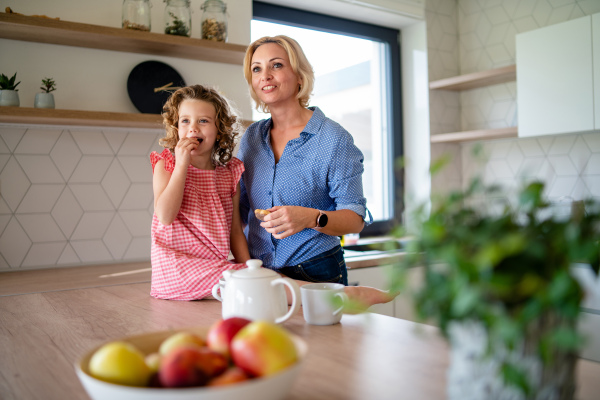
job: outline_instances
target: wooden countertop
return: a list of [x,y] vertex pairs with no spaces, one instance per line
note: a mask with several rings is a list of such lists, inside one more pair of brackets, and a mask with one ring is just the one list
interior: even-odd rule
[[[118,274],[116,265],[85,269],[91,280],[79,275],[70,279],[68,269],[50,274],[43,271],[28,271],[22,282],[24,288],[12,290],[24,294],[7,294],[5,287],[0,301],[0,392],[2,399],[86,399],[87,395],[75,375],[73,363],[87,350],[105,341],[125,336],[159,330],[184,328],[188,326],[208,326],[220,317],[221,305],[216,299],[188,302],[158,300],[149,296],[150,282],[135,282],[141,274],[129,274],[98,278],[102,275]],[[437,335],[436,328],[376,314],[344,315],[341,324],[330,326],[307,325],[299,313],[282,325],[306,340],[309,346],[309,354],[288,399],[445,399],[446,372],[449,360],[447,344]],[[577,397],[581,400],[592,400],[600,391],[600,364],[580,359],[578,366],[579,391]],[[46,281],[54,280],[55,290],[37,291],[36,275]],[[17,273],[9,277],[9,285],[19,286]],[[8,285],[3,273],[0,278],[3,287]]]

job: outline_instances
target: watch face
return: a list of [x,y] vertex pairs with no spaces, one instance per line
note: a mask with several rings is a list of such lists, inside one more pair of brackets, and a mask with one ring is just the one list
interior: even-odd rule
[[318,224],[321,228],[326,226],[328,222],[328,216],[325,214],[321,214],[318,219]]
[[157,61],[147,61],[141,63],[134,67],[128,77],[127,86],[129,96],[133,104],[141,113],[160,114],[164,104],[174,90],[161,90],[155,91],[156,88],[160,88],[168,86],[173,87],[181,87],[185,86],[185,82],[178,72],[170,66],[164,63]]

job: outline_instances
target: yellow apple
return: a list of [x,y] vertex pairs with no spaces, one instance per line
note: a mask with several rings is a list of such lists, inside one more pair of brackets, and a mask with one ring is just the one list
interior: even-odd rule
[[159,353],[163,356],[170,352],[176,348],[186,346],[202,347],[205,346],[205,341],[200,337],[194,334],[187,332],[179,332],[170,336],[162,342],[159,348]]
[[104,345],[93,354],[89,363],[89,369],[92,376],[108,382],[131,386],[146,386],[152,373],[146,364],[144,354],[131,344],[124,342],[116,341]]
[[275,374],[293,364],[297,361],[298,357],[295,345],[291,336],[285,329],[270,322],[262,321],[254,321],[241,329],[234,337],[231,343],[231,355],[235,364],[251,376],[267,376]]

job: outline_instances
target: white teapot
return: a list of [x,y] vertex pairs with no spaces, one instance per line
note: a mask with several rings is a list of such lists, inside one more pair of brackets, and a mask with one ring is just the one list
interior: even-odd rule
[[[262,260],[251,259],[246,262],[248,268],[235,271],[224,271],[222,280],[213,286],[212,293],[213,297],[222,302],[222,318],[241,317],[253,320],[265,320],[277,323],[281,323],[287,320],[300,309],[300,293],[298,285],[290,278],[281,277],[275,272],[266,268],[261,268]],[[289,310],[284,285],[289,288],[292,296],[292,304]]]

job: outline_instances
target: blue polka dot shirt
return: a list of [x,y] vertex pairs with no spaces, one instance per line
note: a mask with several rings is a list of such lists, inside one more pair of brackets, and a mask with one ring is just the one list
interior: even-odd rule
[[352,136],[340,125],[326,117],[319,108],[311,107],[313,115],[299,137],[288,142],[277,164],[270,143],[271,119],[261,120],[251,125],[242,138],[237,156],[245,164],[245,171],[242,177],[240,207],[242,219],[247,225],[245,231],[252,258],[262,259],[264,267],[275,269],[302,263],[338,245],[340,238],[321,233],[313,229],[306,229],[284,239],[276,239],[262,227],[254,215],[254,209],[268,209],[274,206],[294,205],[328,211],[347,209],[354,211],[364,219],[369,214],[368,224],[373,221],[366,207],[366,200],[363,195],[362,176],[364,170],[362,153],[354,144]]

